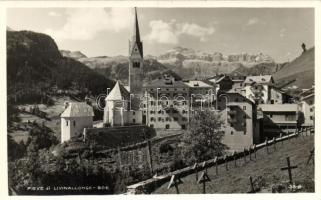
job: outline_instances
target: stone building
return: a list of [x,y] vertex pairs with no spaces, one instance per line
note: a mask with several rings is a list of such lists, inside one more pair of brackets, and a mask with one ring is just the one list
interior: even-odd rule
[[146,120],[146,124],[151,127],[158,129],[172,130],[187,129],[189,121],[189,88],[186,84],[181,81],[178,81],[171,77],[166,76],[166,77],[156,80],[149,84],[144,87],[145,93],[147,100],[144,105],[144,112],[143,116]]
[[65,109],[63,113],[61,115],[61,143],[62,143],[69,140],[73,137],[80,136],[83,132],[84,128],[92,128],[93,126],[93,119],[94,115],[93,108],[89,105],[83,102],[66,102],[65,105]]

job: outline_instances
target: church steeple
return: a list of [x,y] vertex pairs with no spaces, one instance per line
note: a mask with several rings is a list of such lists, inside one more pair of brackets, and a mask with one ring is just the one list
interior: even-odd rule
[[136,7],[135,6],[134,13],[134,26],[132,34],[129,43],[129,91],[134,94],[141,94],[142,92],[142,88],[143,84],[142,79],[143,81],[143,60],[144,62],[143,55],[143,44],[140,39],[140,35],[139,28],[137,13]]
[[140,37],[139,26],[137,14],[137,10],[135,6],[134,11],[134,16],[135,14],[134,19],[134,24],[132,36],[132,41],[136,41],[140,42]]
[[133,51],[135,47],[136,45],[136,47],[139,52],[141,57],[143,57],[143,48],[142,43],[140,39],[139,22],[138,24],[137,10],[135,6],[134,11],[134,23],[133,30],[132,34],[131,41],[130,55],[134,53]]

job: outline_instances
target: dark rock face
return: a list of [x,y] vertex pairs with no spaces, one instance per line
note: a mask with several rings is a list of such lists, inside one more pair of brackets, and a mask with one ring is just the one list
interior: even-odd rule
[[[91,91],[95,94],[105,91],[107,87],[112,87],[114,82],[93,71],[83,64],[73,59],[63,57],[59,51],[55,41],[49,36],[44,34],[27,31],[7,31],[7,73],[8,95],[8,99],[12,98],[13,96],[21,98],[28,96],[46,95],[50,90],[51,87],[56,86],[60,89],[76,89],[82,91]],[[32,99],[30,103],[34,101]]]

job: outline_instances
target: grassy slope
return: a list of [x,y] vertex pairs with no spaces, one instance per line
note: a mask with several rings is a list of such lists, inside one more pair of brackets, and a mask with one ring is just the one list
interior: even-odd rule
[[[59,139],[60,137],[60,115],[63,111],[64,110],[63,106],[65,101],[70,101],[70,97],[54,97],[53,99],[54,105],[50,106],[47,106],[43,104],[32,104],[32,106],[37,105],[41,111],[46,112],[47,116],[50,120],[38,117],[38,116],[27,113],[19,113],[19,116],[21,120],[21,122],[15,122],[8,133],[12,136],[15,141],[19,143],[21,140],[26,141],[29,136],[28,120],[31,122],[35,121],[40,125],[44,122],[46,126],[52,130]],[[19,106],[20,108],[24,107],[27,111],[30,105],[22,105],[24,106]],[[14,129],[18,127],[20,127],[18,129]]]
[[[288,181],[288,176],[287,171],[281,171],[280,168],[286,166],[286,157],[289,155],[292,165],[298,165],[298,168],[293,170],[293,178],[295,183],[301,183],[306,181],[310,182],[314,182],[314,165],[305,166],[309,152],[314,147],[314,140],[313,136],[308,136],[303,139],[302,137],[297,139],[295,138],[285,142],[283,147],[281,142],[277,144],[277,151],[274,152],[272,147],[269,149],[271,153],[267,156],[266,149],[259,150],[257,154],[257,160],[253,161],[250,161],[248,156],[246,164],[242,158],[237,161],[238,167],[234,167],[234,163],[233,161],[229,163],[229,170],[227,173],[224,165],[219,165],[219,175],[215,176],[215,167],[208,169],[208,173],[211,179],[211,182],[207,182],[206,187],[206,193],[246,193],[250,189],[248,176],[257,177],[262,176],[266,185],[264,192],[270,192],[271,186],[275,183],[279,183]],[[195,177],[195,173],[184,178],[182,178],[183,184],[179,185],[179,189],[180,193],[202,193],[202,184],[196,184]],[[159,194],[175,194],[176,192],[174,187],[167,189],[168,182],[156,190],[154,193]]]
[[314,58],[315,56],[314,47],[313,47],[286,65],[280,70],[276,72],[273,76],[277,83],[287,82],[288,81],[293,80],[297,80],[291,85],[295,85],[301,88],[309,88],[314,82],[314,73],[315,63]]

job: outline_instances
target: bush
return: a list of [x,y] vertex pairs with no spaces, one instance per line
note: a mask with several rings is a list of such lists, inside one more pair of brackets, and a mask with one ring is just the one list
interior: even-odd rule
[[159,151],[161,154],[166,153],[170,153],[168,152],[173,153],[174,149],[173,148],[170,144],[166,143],[162,143],[164,144],[161,144],[159,148]]

